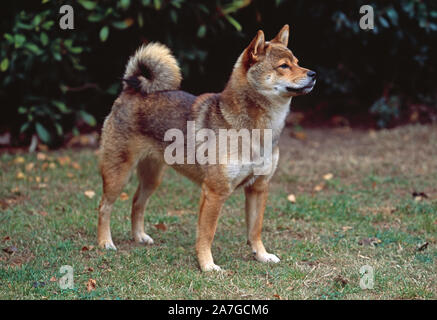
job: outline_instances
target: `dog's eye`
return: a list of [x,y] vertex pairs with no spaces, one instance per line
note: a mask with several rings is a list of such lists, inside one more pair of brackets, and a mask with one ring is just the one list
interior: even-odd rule
[[289,65],[285,63],[279,66],[279,67],[283,69],[285,69],[289,68]]

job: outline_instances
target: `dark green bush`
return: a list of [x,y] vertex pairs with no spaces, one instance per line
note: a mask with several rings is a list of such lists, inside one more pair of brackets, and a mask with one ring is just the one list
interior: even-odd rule
[[[26,144],[34,133],[45,143],[54,146],[61,144],[68,135],[101,123],[120,89],[120,81],[127,59],[142,42],[159,41],[169,45],[181,64],[184,76],[183,89],[195,93],[222,90],[237,57],[258,30],[263,29],[268,40],[287,22],[291,27],[290,46],[303,65],[317,71],[319,80],[315,90],[311,95],[297,99],[293,104],[306,110],[315,110],[315,114],[373,114],[379,126],[395,124],[408,113],[412,104],[421,104],[430,113],[436,113],[437,45],[437,2],[430,0],[368,1],[301,1],[223,0],[208,1],[196,0],[90,0],[68,1],[44,0],[40,2],[22,1],[2,3],[0,24],[3,36],[0,40],[0,103],[3,109],[0,125],[0,131],[12,131],[15,144]],[[360,5],[371,4],[375,10],[375,30],[363,31],[358,26]],[[74,7],[74,30],[61,30],[59,26],[59,9],[65,3]]]
[[[170,45],[181,63],[184,74],[188,76],[191,65],[197,65],[205,60],[207,51],[193,46],[193,42],[184,42],[184,33],[196,27],[194,37],[203,38],[209,33],[224,29],[241,30],[241,25],[230,15],[250,2],[241,0],[217,2],[172,0],[172,1],[152,0],[133,1],[127,0],[110,0],[104,1],[81,0],[77,1],[42,1],[41,5],[35,7],[17,3],[11,12],[13,16],[8,23],[2,23],[8,28],[0,42],[1,51],[0,64],[2,89],[0,93],[3,101],[7,101],[7,116],[20,127],[15,133],[30,136],[35,132],[44,143],[51,145],[62,142],[65,131],[77,132],[76,125],[83,123],[93,127],[96,123],[91,103],[99,99],[105,101],[105,95],[112,98],[118,93],[123,66],[126,62],[128,56],[141,41],[141,35],[145,29],[152,30],[165,23],[168,28],[152,31],[159,35],[158,39]],[[59,8],[64,4],[71,4],[74,9],[74,30],[61,30],[59,26]],[[106,78],[106,72],[116,65],[116,73]],[[134,38],[134,46],[128,43]]]

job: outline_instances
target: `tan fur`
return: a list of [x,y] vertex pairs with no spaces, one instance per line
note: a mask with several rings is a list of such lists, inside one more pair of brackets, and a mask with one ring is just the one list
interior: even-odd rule
[[[159,43],[149,43],[151,44],[141,46],[129,60],[127,64],[124,76],[125,79],[133,76],[137,76],[141,83],[141,92],[145,94],[156,91],[169,90],[175,90],[179,88],[182,78],[179,66],[176,60],[169,49],[169,48]],[[139,64],[143,64],[150,72],[149,79],[140,74]],[[128,85],[124,84],[124,89],[126,89]]]
[[[144,211],[149,197],[158,186],[166,165],[163,156],[165,148],[170,144],[163,139],[166,131],[173,128],[181,129],[186,134],[186,121],[195,121],[196,129],[207,128],[218,134],[218,129],[273,129],[273,156],[271,160],[272,170],[268,175],[254,176],[254,164],[216,164],[212,165],[188,164],[174,164],[173,168],[201,186],[201,193],[196,242],[196,250],[200,267],[204,271],[221,269],[213,262],[211,248],[219,215],[225,201],[236,188],[244,187],[246,197],[246,216],[248,241],[257,260],[264,262],[279,262],[275,255],[267,253],[261,239],[262,224],[267,197],[269,181],[274,174],[279,158],[278,140],[287,116],[291,97],[308,93],[316,81],[308,75],[309,70],[298,66],[297,60],[287,46],[289,29],[287,24],[271,42],[264,41],[264,33],[260,31],[237,60],[230,78],[223,92],[215,94],[204,94],[197,97],[182,91],[174,90],[179,87],[180,73],[176,61],[165,46],[158,44],[141,47],[128,63],[125,75],[124,90],[114,103],[111,112],[105,121],[102,132],[100,167],[103,183],[103,194],[99,209],[98,242],[101,247],[115,249],[110,232],[110,211],[135,166],[140,183],[134,197],[132,208],[132,235],[136,242],[150,244],[154,242],[144,231]],[[138,61],[154,75],[148,79],[142,75]]]

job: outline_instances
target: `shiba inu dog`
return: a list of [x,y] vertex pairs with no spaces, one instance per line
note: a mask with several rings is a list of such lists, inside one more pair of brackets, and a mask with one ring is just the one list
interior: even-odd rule
[[225,201],[236,188],[243,187],[246,196],[245,210],[248,243],[258,261],[276,263],[280,261],[276,255],[267,252],[261,239],[262,224],[267,199],[269,182],[275,171],[279,157],[278,140],[285,123],[292,97],[309,93],[315,85],[316,72],[298,66],[298,60],[287,47],[289,36],[289,28],[286,24],[271,41],[265,41],[264,33],[260,30],[248,46],[238,58],[226,87],[221,93],[208,93],[197,96],[178,90],[182,77],[177,61],[166,46],[156,43],[141,46],[128,62],[123,79],[123,90],[114,103],[111,112],[105,121],[102,131],[99,164],[103,182],[103,193],[99,208],[98,231],[98,245],[104,248],[115,249],[110,230],[110,215],[113,204],[120,194],[132,171],[136,168],[139,184],[133,199],[131,215],[133,239],[137,242],[151,245],[154,241],[144,231],[144,211],[149,198],[160,183],[165,167],[169,166],[164,159],[165,150],[171,143],[164,138],[169,130],[177,129],[187,136],[187,121],[195,122],[196,129],[208,129],[218,133],[220,129],[236,130],[247,129],[272,130],[272,154],[268,159],[271,169],[264,175],[254,175],[255,163],[236,164],[226,163],[207,164],[191,163],[177,163],[170,166],[201,186],[201,191],[196,240],[196,250],[199,264],[202,271],[221,270],[213,261],[211,248],[220,212]]

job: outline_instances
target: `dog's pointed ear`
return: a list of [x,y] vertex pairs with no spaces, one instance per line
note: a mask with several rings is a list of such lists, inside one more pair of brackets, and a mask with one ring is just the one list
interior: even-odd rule
[[262,30],[259,30],[249,45],[246,49],[246,52],[247,60],[252,63],[257,61],[259,56],[263,54],[264,54],[265,44],[265,39],[264,34]]
[[285,46],[289,45],[288,44],[289,36],[289,25],[287,24],[282,27],[282,28],[276,36],[271,42],[281,43]]

